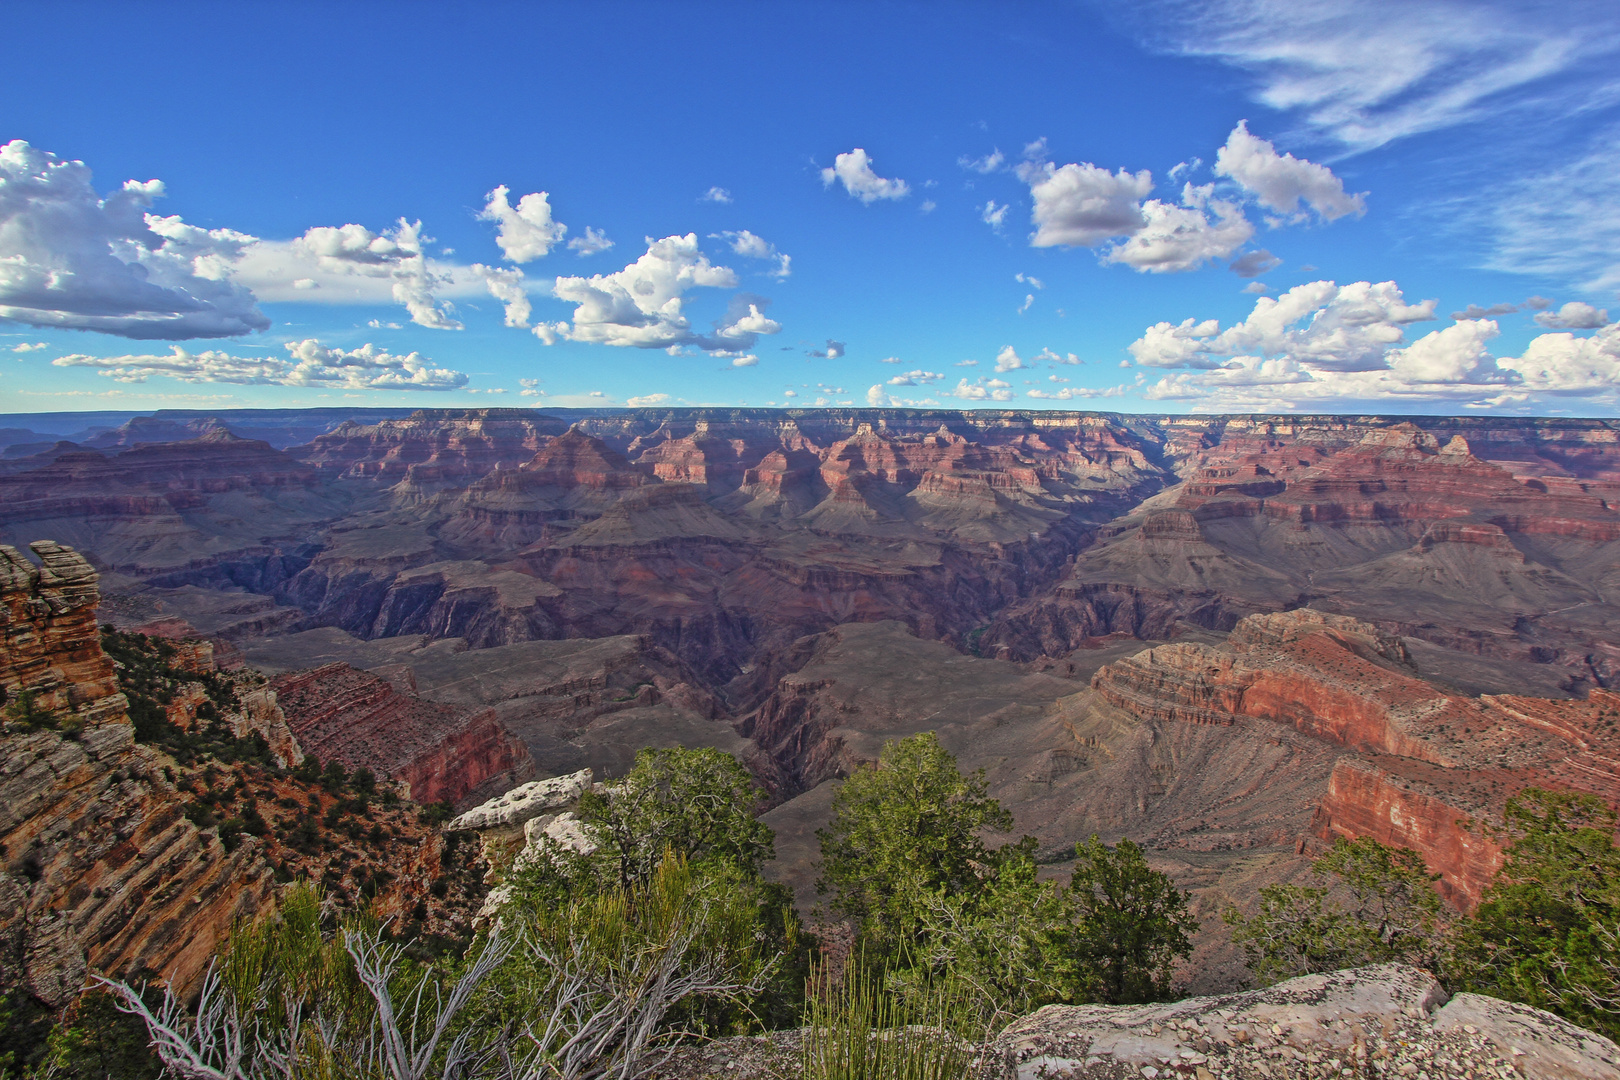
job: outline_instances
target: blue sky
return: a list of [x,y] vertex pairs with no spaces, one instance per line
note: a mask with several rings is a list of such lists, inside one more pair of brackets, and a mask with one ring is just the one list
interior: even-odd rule
[[917,405],[1128,410],[1617,413],[1620,316],[1620,14],[1611,3],[1376,3],[1252,0],[1222,3],[105,4],[13,4],[0,59],[0,411],[320,405]]

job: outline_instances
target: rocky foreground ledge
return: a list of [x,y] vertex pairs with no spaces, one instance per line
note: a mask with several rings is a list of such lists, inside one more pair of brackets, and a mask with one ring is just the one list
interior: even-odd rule
[[[1281,1080],[1285,1078],[1526,1078],[1530,1080],[1620,1080],[1620,1046],[1540,1009],[1464,992],[1450,998],[1428,972],[1400,965],[1380,965],[1288,980],[1266,989],[1142,1006],[1048,1006],[1012,1024],[984,1049],[984,1080]],[[729,1039],[675,1055],[659,1073],[661,1080],[784,1078],[798,1075],[802,1032]]]

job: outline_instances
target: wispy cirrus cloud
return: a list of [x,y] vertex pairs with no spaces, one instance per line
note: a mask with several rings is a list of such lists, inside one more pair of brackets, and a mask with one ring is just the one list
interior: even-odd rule
[[1545,81],[1613,53],[1620,44],[1611,6],[1577,0],[1557,5],[1468,2],[1464,0],[1410,0],[1396,8],[1376,0],[1160,0],[1115,10],[1148,43],[1169,53],[1217,59],[1249,75],[1255,101],[1295,117],[1313,133],[1353,151],[1366,151],[1397,140],[1496,114],[1502,108],[1540,98],[1538,108],[1547,104]]

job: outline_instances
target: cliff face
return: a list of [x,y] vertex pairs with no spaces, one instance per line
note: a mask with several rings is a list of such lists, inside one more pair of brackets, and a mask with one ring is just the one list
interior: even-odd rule
[[453,484],[465,484],[486,474],[498,466],[513,467],[531,458],[545,441],[566,431],[567,423],[526,410],[420,410],[405,418],[384,419],[372,424],[347,422],[293,451],[326,474],[387,486],[401,485],[413,495]]
[[13,703],[30,690],[36,705],[55,713],[58,730],[25,730],[13,709],[0,742],[0,844],[4,845],[5,873],[0,874],[0,955],[7,983],[20,983],[46,1004],[59,1007],[77,993],[88,968],[114,972],[152,971],[186,985],[203,970],[220,935],[237,916],[257,911],[271,896],[272,871],[249,843],[230,853],[183,816],[181,795],[164,774],[165,757],[135,743],[112,663],[99,646],[95,616],[97,574],[77,553],[49,541],[31,545],[43,563],[38,569],[13,549],[0,547],[0,609],[5,620],[0,679]]
[[4,619],[0,658],[0,682],[13,697],[20,691],[32,692],[39,707],[54,712],[69,712],[85,726],[122,721],[125,704],[112,662],[102,651],[95,616],[98,574],[77,552],[50,541],[38,541],[30,547],[41,560],[38,567],[14,548],[0,544],[0,619]]
[[458,806],[493,785],[525,777],[534,767],[521,743],[508,734],[491,709],[459,708],[402,694],[381,677],[336,662],[313,670],[278,676],[270,683],[302,747],[323,761],[339,761],[350,771],[363,767],[407,785],[410,798],[422,804],[444,801]]
[[1100,698],[1140,719],[1226,727],[1247,719],[1275,723],[1351,753],[1338,759],[1310,827],[1317,836],[1366,836],[1419,851],[1440,875],[1443,891],[1461,907],[1472,906],[1500,865],[1501,849],[1479,826],[1499,818],[1504,800],[1529,784],[1586,790],[1620,805],[1620,739],[1607,722],[1620,712],[1620,695],[1594,689],[1585,701],[1445,693],[1415,674],[1403,643],[1349,617],[1300,610],[1245,618],[1220,646],[1186,643],[1155,647],[1101,668],[1091,682]]
[[297,537],[315,522],[339,515],[341,502],[320,485],[316,469],[260,441],[239,439],[223,428],[212,428],[203,437],[186,441],[137,445],[117,453],[82,450],[60,453],[38,467],[0,475],[0,539],[20,544],[46,526],[95,560],[103,570],[131,574],[156,584],[211,584],[269,590],[303,565]]
[[[362,806],[260,764],[188,753],[184,762],[136,739],[118,669],[101,643],[96,624],[97,575],[78,553],[49,541],[31,545],[43,564],[0,546],[0,682],[8,701],[0,747],[0,988],[21,987],[52,1009],[76,997],[90,971],[130,978],[156,977],[186,991],[195,985],[233,921],[273,904],[277,877],[322,880],[328,900],[343,908],[365,900],[389,917],[413,919],[432,933],[465,934],[483,895],[475,851],[458,851],[418,819],[415,806]],[[132,665],[162,665],[156,677],[127,682],[128,693],[183,730],[199,731],[214,696],[193,675],[217,689],[228,684],[235,708],[218,716],[226,738],[262,735],[274,761],[293,764],[302,758],[272,690],[250,672],[220,675],[208,641],[156,642],[114,634],[110,647]],[[147,697],[157,687],[166,699]]]

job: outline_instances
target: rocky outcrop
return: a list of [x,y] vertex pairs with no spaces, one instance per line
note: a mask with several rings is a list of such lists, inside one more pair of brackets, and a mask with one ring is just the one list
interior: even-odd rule
[[1162,425],[1164,450],[1183,480],[1099,529],[1099,543],[1080,554],[1062,583],[1003,612],[982,638],[987,648],[1007,647],[1013,659],[1057,656],[1112,632],[1174,637],[1182,625],[1224,631],[1246,614],[1310,605],[1375,622],[1384,630],[1483,655],[1565,665],[1573,678],[1604,686],[1615,667],[1605,644],[1614,636],[1599,577],[1571,553],[1596,550],[1620,531],[1614,499],[1615,433],[1606,422],[1553,423],[1434,421],[1389,423],[1368,418],[1302,417],[1178,421]]
[[190,441],[141,444],[111,455],[92,450],[60,456],[46,467],[0,479],[0,491],[6,502],[8,520],[29,520],[51,516],[70,516],[74,499],[117,499],[122,492],[162,501],[179,510],[198,504],[202,496],[249,489],[305,486],[314,480],[315,470],[261,441],[240,439],[225,428],[217,427]]
[[402,694],[384,678],[337,662],[308,671],[279,675],[270,682],[300,746],[323,761],[339,761],[350,771],[361,768],[406,784],[411,798],[421,804],[443,801],[459,805],[488,787],[506,783],[532,766],[522,744],[507,733],[490,708],[455,707]]
[[516,787],[460,815],[445,826],[450,830],[477,830],[517,828],[547,812],[573,803],[592,784],[591,770],[585,769],[569,775],[533,781]]
[[135,743],[112,662],[100,648],[95,619],[97,573],[76,553],[52,542],[37,542],[38,568],[11,548],[0,549],[0,611],[5,619],[0,647],[0,680],[14,704],[28,694],[36,707],[54,714],[45,730],[24,730],[14,709],[0,740],[0,843],[6,870],[0,874],[0,981],[22,985],[52,1008],[76,996],[88,969],[119,973],[152,972],[184,986],[200,974],[232,920],[260,909],[272,894],[272,872],[251,841],[230,852],[182,815],[182,796],[164,773],[165,757]]
[[75,740],[49,732],[4,737],[0,789],[0,843],[4,843],[9,871],[0,877],[0,945],[5,970],[49,1006],[58,1007],[76,995],[88,969],[125,974],[149,971],[179,985],[189,985],[206,968],[217,942],[235,919],[262,909],[273,892],[272,870],[251,843],[226,853],[218,840],[182,816],[183,796],[162,776],[163,757],[133,744],[130,725],[118,719],[87,729]]
[[1347,757],[1336,762],[1327,789],[1317,807],[1311,830],[1323,839],[1368,837],[1387,845],[1421,851],[1428,866],[1441,868],[1437,889],[1459,909],[1472,910],[1503,863],[1503,847],[1483,826],[1491,809],[1490,800],[1459,792],[1434,771],[1401,759],[1382,757],[1370,760]]
[[1268,1078],[1355,1075],[1452,1077],[1515,1076],[1538,1080],[1613,1080],[1620,1077],[1620,1049],[1612,1041],[1539,1009],[1466,993],[1450,998],[1429,973],[1397,964],[1294,978],[1263,990],[1140,1006],[1049,1006],[1009,1026],[991,1045],[988,1053],[1004,1080],[1051,1078],[1110,1080],[1126,1077]]
[[1301,609],[1281,614],[1250,616],[1239,622],[1220,648],[1190,643],[1159,646],[1102,668],[1093,678],[1092,685],[1105,700],[1137,715],[1193,723],[1229,724],[1240,715],[1289,724],[1302,732],[1349,747],[1424,758],[1434,753],[1414,725],[1430,715],[1429,703],[1448,700],[1411,672],[1398,670],[1405,657],[1403,646],[1372,626],[1347,617]]
[[[1516,1077],[1528,1080],[1615,1080],[1620,1077],[1620,1048],[1611,1040],[1533,1007],[1468,993],[1449,997],[1429,973],[1400,965],[1381,965],[1292,979],[1265,989],[1139,1006],[1049,1006],[1014,1022],[997,1036],[975,1047],[979,1068],[970,1075],[988,1080],[1199,1080],[1326,1080],[1348,1076],[1471,1080]],[[650,1074],[656,1080],[759,1080],[797,1074],[808,1032],[800,1030],[722,1039],[677,1050]]]
[[418,410],[403,418],[385,418],[372,423],[347,422],[290,452],[326,474],[385,486],[402,485],[400,494],[418,495],[452,485],[465,485],[499,467],[511,468],[531,459],[541,446],[567,430],[567,423],[528,409],[469,409],[465,410]]
[[113,663],[101,650],[95,612],[99,598],[97,573],[79,553],[52,541],[37,541],[29,546],[41,562],[38,566],[11,547],[0,544],[0,684],[12,697],[25,693],[31,695],[37,707],[57,714],[71,714],[77,725],[88,726],[124,721],[125,700],[119,690]]

